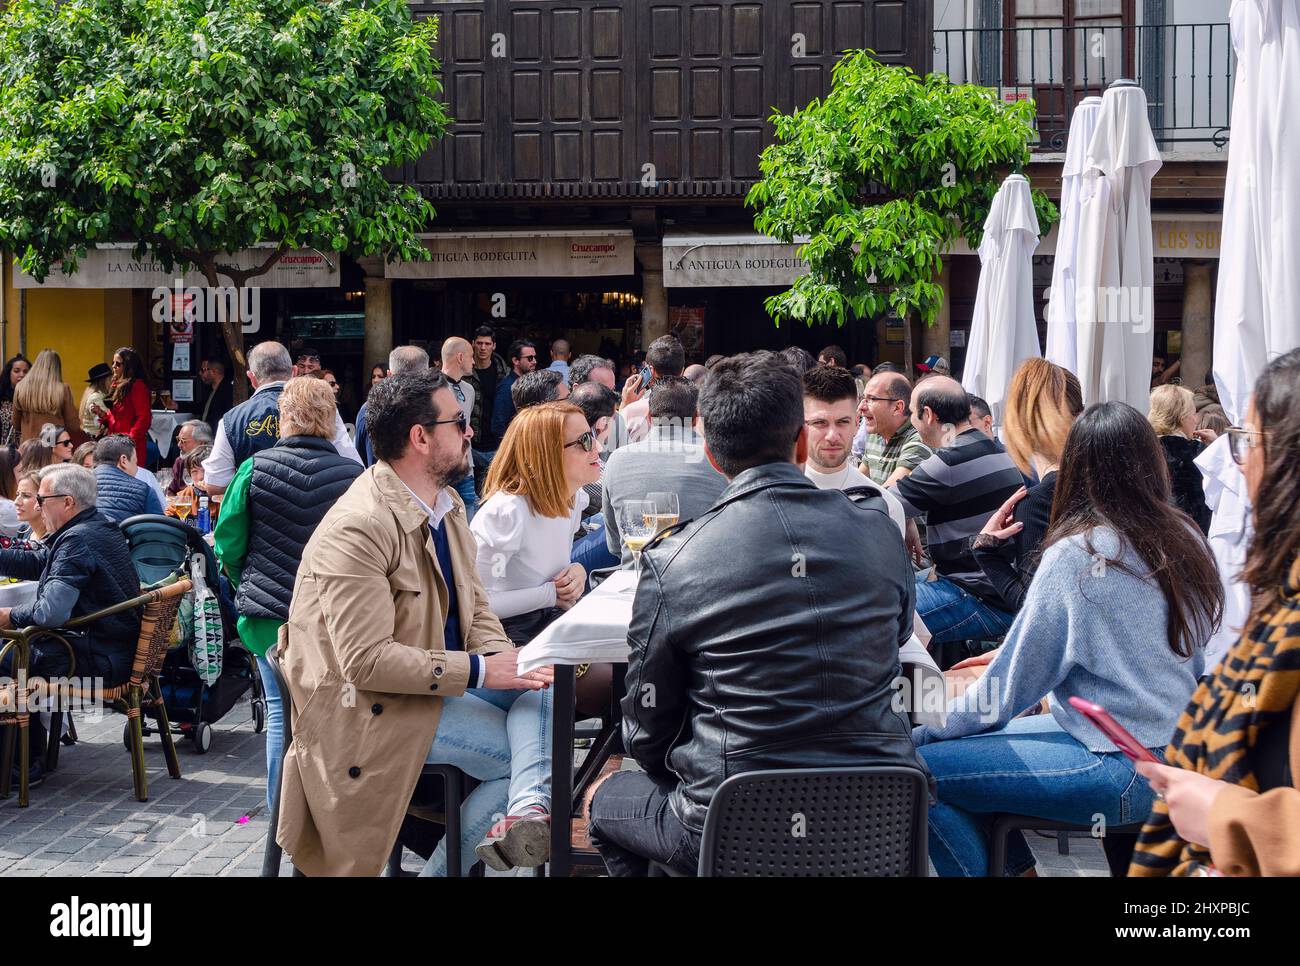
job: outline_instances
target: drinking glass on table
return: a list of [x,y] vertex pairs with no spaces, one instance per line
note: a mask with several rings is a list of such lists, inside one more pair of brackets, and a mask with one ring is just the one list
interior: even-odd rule
[[170,497],[170,506],[175,514],[182,522],[186,522],[193,509],[191,499],[180,494]]
[[627,545],[633,556],[637,572],[640,573],[640,555],[644,547],[656,534],[655,517],[655,504],[648,501],[627,501],[619,509],[619,527],[623,541]]
[[678,496],[675,492],[652,492],[648,494],[645,501],[653,505],[652,516],[656,534],[678,523],[680,515],[679,501]]

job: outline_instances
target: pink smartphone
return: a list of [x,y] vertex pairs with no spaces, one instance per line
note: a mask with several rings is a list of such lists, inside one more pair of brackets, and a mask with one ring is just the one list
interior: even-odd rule
[[1117,722],[1103,706],[1077,697],[1069,697],[1069,704],[1088,718],[1115,746],[1132,760],[1159,763],[1158,759],[1121,725]]

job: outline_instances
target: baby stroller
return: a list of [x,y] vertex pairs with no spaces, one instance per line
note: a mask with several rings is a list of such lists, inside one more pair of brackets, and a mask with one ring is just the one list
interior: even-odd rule
[[[255,732],[262,733],[266,720],[266,701],[254,658],[227,626],[221,674],[212,684],[205,683],[191,661],[187,647],[176,647],[167,655],[159,680],[163,701],[174,730],[190,739],[196,752],[203,755],[210,749],[213,735],[211,724],[219,721],[250,687]],[[162,515],[144,514],[128,518],[119,524],[129,543],[132,557],[143,585],[160,580],[186,566],[188,561],[197,557],[204,561],[204,573],[208,586],[219,589],[219,570],[214,553],[197,530],[180,521]]]

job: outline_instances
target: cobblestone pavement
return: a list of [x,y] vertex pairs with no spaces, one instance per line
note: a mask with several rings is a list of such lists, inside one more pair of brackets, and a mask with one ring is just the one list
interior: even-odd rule
[[[130,760],[121,740],[125,717],[110,714],[97,721],[78,719],[79,744],[61,749],[60,767],[30,792],[30,808],[17,808],[16,791],[0,803],[0,875],[103,876],[256,876],[260,870],[268,818],[264,796],[264,735],[254,734],[249,704],[245,698],[215,727],[210,752],[198,755],[189,741],[177,741],[183,779],[169,779],[157,735],[145,738],[150,800],[137,803],[132,792]],[[1105,876],[1107,869],[1099,844],[1089,839],[1070,839],[1070,855],[1059,856],[1055,840],[1030,834],[1030,843],[1039,861],[1040,876]],[[416,872],[422,860],[408,852],[403,867]]]

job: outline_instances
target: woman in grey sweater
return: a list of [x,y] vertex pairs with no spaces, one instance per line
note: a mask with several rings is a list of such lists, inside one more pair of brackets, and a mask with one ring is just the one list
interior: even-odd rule
[[[982,658],[989,661],[987,673],[950,704],[944,728],[918,727],[914,736],[937,783],[938,801],[930,810],[930,855],[940,875],[984,875],[987,871],[988,833],[994,813],[1014,813],[1085,824],[1125,824],[1146,818],[1153,796],[1128,759],[1067,702],[1072,695],[1101,704],[1144,745],[1159,754],[1166,744],[1203,668],[1203,647],[1222,613],[1222,593],[1213,558],[1194,521],[1169,503],[1169,479],[1155,434],[1140,413],[1121,402],[1091,406],[1069,432],[1043,553],[1022,608],[1000,649]],[[1017,832],[1008,844],[1008,874],[1024,874],[1034,867],[1028,847]],[[1017,719],[1049,695],[1052,714]]]

